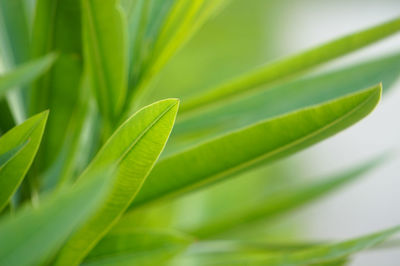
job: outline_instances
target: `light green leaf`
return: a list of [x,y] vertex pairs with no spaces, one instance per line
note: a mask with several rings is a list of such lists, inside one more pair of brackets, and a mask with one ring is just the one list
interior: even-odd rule
[[[375,246],[400,231],[400,227],[398,226],[373,234],[347,241],[335,244],[326,245],[299,251],[297,252],[272,255],[266,255],[265,258],[260,257],[252,259],[253,258],[243,258],[240,260],[236,259],[230,262],[230,265],[235,265],[237,264],[242,265],[243,263],[251,265],[268,265],[274,266],[283,265],[287,266],[292,265],[297,265],[295,266],[325,263],[329,263],[333,261],[342,259],[361,251]],[[225,265],[225,262],[219,265]]]
[[47,125],[46,134],[41,148],[37,157],[37,167],[40,172],[48,168],[57,156],[65,139],[67,130],[68,122],[76,117],[71,116],[73,108],[77,103],[79,95],[80,83],[83,65],[82,54],[81,7],[80,0],[37,0],[35,6],[35,16],[33,25],[32,40],[32,54],[34,58],[53,52],[57,52],[58,58],[51,70],[34,84],[31,91],[29,109],[30,113],[36,113],[47,109],[51,110]]
[[104,203],[98,211],[75,233],[70,238],[60,253],[57,261],[57,265],[77,265],[94,246],[110,229],[128,207],[138,192],[155,163],[164,147],[174,123],[176,114],[178,109],[178,100],[174,99],[168,99],[157,102],[142,109],[135,114],[123,124],[119,128],[110,138],[99,152],[80,178],[78,182],[87,178],[104,165],[116,165],[116,169],[113,176],[113,185]]
[[171,136],[171,140],[167,146],[163,156],[174,153],[182,149],[208,139],[268,118],[280,115],[336,98],[352,93],[382,82],[384,88],[384,92],[393,85],[400,75],[400,54],[396,54],[385,57],[369,60],[360,64],[355,65],[287,83],[262,91],[253,94],[214,108],[208,108],[203,111],[181,116],[178,115],[177,122]]
[[4,96],[7,91],[13,88],[22,86],[27,84],[48,70],[55,60],[56,56],[54,54],[50,54],[44,57],[24,64],[11,71],[5,73],[0,76],[0,97]]
[[207,238],[228,232],[233,229],[249,226],[253,222],[260,220],[268,220],[289,211],[300,207],[339,188],[344,186],[358,178],[373,168],[382,161],[382,157],[367,162],[357,167],[346,171],[331,178],[324,178],[321,180],[285,185],[278,189],[266,195],[255,203],[247,206],[243,206],[239,209],[233,209],[230,213],[226,213],[221,217],[215,217],[209,221],[205,221],[200,227],[191,231],[191,234],[200,238]]
[[252,71],[244,75],[208,91],[209,92],[194,98],[183,101],[181,108],[181,113],[195,110],[207,105],[216,104],[226,101],[230,98],[239,96],[249,92],[259,90],[263,88],[262,86],[275,84],[278,82],[284,81],[288,78],[304,72],[322,64],[371,44],[396,33],[400,30],[400,18],[391,21],[341,38],[322,45],[299,54],[276,61],[260,68]]
[[115,123],[115,118],[119,115],[125,98],[128,66],[127,63],[127,35],[125,22],[117,0],[108,1],[82,0],[83,20],[83,31],[84,57],[86,62],[91,84],[94,90],[99,108],[102,114],[108,118],[110,123]]
[[87,257],[82,264],[86,266],[105,265],[125,266],[134,265],[163,265],[173,257],[186,249],[188,245],[193,242],[193,238],[178,232],[170,230],[142,229],[132,229],[128,231],[111,232],[103,238]]
[[27,205],[17,212],[15,216],[10,216],[0,221],[0,265],[16,266],[33,265],[39,265],[50,258],[68,236],[94,210],[104,195],[106,188],[106,179],[101,176],[97,176],[97,178],[67,189],[66,188],[57,191],[44,200],[38,208],[33,208]]
[[381,85],[319,105],[307,108],[285,115],[262,122],[217,138],[161,160],[154,169],[134,202],[133,207],[158,199],[181,194],[220,180],[256,166],[293,154],[333,135],[350,126],[370,113],[379,101],[381,92]]
[[14,157],[7,161],[0,169],[0,210],[4,208],[13,194],[21,183],[31,165],[39,147],[42,137],[48,115],[48,110],[30,118],[20,125],[12,129],[0,138],[0,154],[3,154],[19,147],[23,146]]

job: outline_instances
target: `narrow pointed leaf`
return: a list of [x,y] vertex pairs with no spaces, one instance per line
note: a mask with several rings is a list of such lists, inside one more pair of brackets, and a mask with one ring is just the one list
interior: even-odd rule
[[142,109],[135,114],[123,124],[119,128],[110,138],[99,152],[77,182],[85,179],[104,165],[115,165],[116,169],[113,175],[112,187],[104,203],[98,211],[75,233],[70,238],[60,253],[57,261],[57,265],[75,265],[81,262],[84,257],[94,246],[108,231],[128,207],[140,189],[147,176],[158,158],[165,145],[173,126],[178,108],[178,100],[174,99],[169,99],[157,102]]
[[280,115],[340,97],[350,93],[356,92],[373,85],[383,82],[384,92],[391,88],[400,75],[400,54],[394,54],[389,56],[381,58],[369,60],[365,62],[314,76],[290,82],[250,95],[214,108],[208,108],[190,115],[179,116],[169,143],[163,156],[174,153],[182,149],[208,139],[268,118]]
[[117,0],[108,1],[82,0],[83,20],[83,32],[84,56],[89,74],[91,84],[95,92],[96,97],[101,113],[109,119],[115,118],[121,110],[126,92],[127,72],[127,45],[126,26]]
[[48,110],[30,118],[20,125],[12,129],[0,138],[0,155],[15,149],[20,149],[16,154],[3,165],[0,168],[0,210],[4,208],[13,194],[21,183],[31,165],[39,147],[42,138],[48,114]]
[[48,70],[55,60],[55,54],[51,54],[44,57],[24,64],[11,71],[5,73],[0,76],[0,97],[4,96],[5,93],[10,89],[21,86],[26,85],[30,82],[37,78],[47,70]]
[[2,0],[0,3],[0,47],[2,58],[8,67],[14,67],[27,61],[29,57],[29,30],[26,6],[25,0]]
[[132,205],[137,206],[157,199],[180,194],[196,189],[251,168],[292,154],[308,147],[331,136],[352,125],[370,113],[379,101],[381,93],[381,85],[372,88],[312,107],[307,108],[279,117],[264,121],[204,143],[161,160],[154,169]]
[[311,201],[323,196],[334,190],[344,186],[360,177],[381,162],[382,158],[378,158],[367,162],[357,167],[337,175],[332,178],[326,178],[311,182],[285,186],[267,195],[262,199],[251,205],[239,209],[235,209],[229,214],[225,214],[224,217],[217,217],[204,223],[201,227],[192,231],[191,234],[200,238],[205,238],[212,237],[219,234],[222,234],[236,228],[242,228],[249,225],[253,222],[260,220],[266,221],[289,211],[303,206]]
[[[161,1],[157,0],[147,9],[150,13],[146,19],[148,28],[146,34],[143,39],[148,46],[141,46],[144,51],[151,50],[152,52],[148,54],[146,58],[139,60],[139,77],[137,71],[137,67],[132,66],[130,76],[130,89],[128,97],[128,106],[127,111],[134,110],[140,102],[144,94],[153,80],[157,77],[161,70],[166,64],[205,23],[211,17],[224,7],[230,0],[207,0],[189,1],[183,0]],[[137,53],[134,55],[133,59],[137,60]],[[152,12],[155,10],[160,12]]]
[[299,54],[276,61],[265,66],[250,72],[238,78],[223,84],[211,90],[205,94],[183,102],[181,108],[181,113],[190,111],[201,108],[203,106],[220,103],[232,97],[236,97],[252,91],[265,88],[261,86],[275,84],[293,76],[304,72],[322,64],[371,44],[396,33],[400,30],[400,18],[391,21],[341,38],[327,43]]
[[173,231],[149,229],[134,229],[126,231],[111,232],[101,240],[87,257],[82,264],[86,266],[105,265],[114,265],[118,266],[129,265],[163,265],[173,257],[186,249],[188,245],[193,242],[193,238],[178,232]]
[[31,89],[29,109],[30,113],[36,113],[47,109],[51,110],[43,143],[38,155],[37,164],[38,172],[43,171],[49,167],[57,156],[65,139],[68,123],[75,118],[71,115],[72,111],[78,100],[80,89],[80,83],[83,65],[82,51],[81,10],[80,0],[37,0],[35,6],[35,11],[32,35],[32,54],[34,58],[42,56],[46,54],[55,52],[59,57],[49,72],[37,81]]
[[280,265],[305,265],[327,263],[345,258],[363,250],[373,247],[377,245],[400,231],[400,227],[398,226],[373,234],[340,243],[312,248],[292,253],[287,253],[275,255],[267,255],[263,258],[248,259],[244,258],[241,260],[232,261],[232,265],[246,263],[244,264],[257,265],[277,266]]
[[106,188],[106,179],[101,176],[97,176],[97,178],[67,189],[60,190],[46,198],[37,209],[30,206],[25,206],[13,216],[7,217],[0,221],[0,265],[18,266],[39,265],[50,258],[72,231],[94,210],[101,200]]

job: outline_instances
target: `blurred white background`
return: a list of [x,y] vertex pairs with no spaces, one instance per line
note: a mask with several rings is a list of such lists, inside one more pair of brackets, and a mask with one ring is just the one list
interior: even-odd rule
[[[400,156],[400,82],[397,83],[390,92],[384,95],[382,102],[372,114],[358,124],[330,139],[296,156],[303,162],[304,170],[312,176],[316,176],[357,163],[389,150],[395,150],[395,157],[360,180],[337,193],[307,208],[299,214],[304,218],[313,217],[307,220],[308,234],[318,239],[343,239],[357,236],[400,224]],[[400,1],[392,0],[342,0],[332,1],[310,0],[286,1],[288,4],[280,19],[285,22],[279,37],[282,44],[281,48],[283,53],[297,51],[336,37],[348,33],[385,21],[400,15]],[[358,266],[373,265],[380,265],[391,266],[400,265],[400,248],[375,251],[357,256],[352,265]],[[381,43],[371,48],[366,49],[356,55],[358,57],[395,50],[400,51],[400,35]]]

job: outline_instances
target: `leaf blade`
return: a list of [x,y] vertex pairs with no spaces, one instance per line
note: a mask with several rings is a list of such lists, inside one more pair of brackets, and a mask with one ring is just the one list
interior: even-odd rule
[[354,181],[381,163],[384,157],[380,157],[364,163],[358,166],[331,177],[305,183],[295,184],[290,184],[282,187],[274,192],[267,195],[257,203],[234,210],[223,217],[217,217],[204,223],[199,227],[191,230],[191,234],[200,238],[207,238],[228,232],[233,229],[242,228],[251,225],[251,223],[262,219],[264,221],[269,220],[289,211],[303,206],[304,205],[344,186]]
[[57,260],[57,265],[74,265],[80,262],[90,250],[112,226],[126,209],[135,197],[159,156],[168,138],[174,122],[178,107],[178,100],[174,99],[167,99],[153,104],[142,109],[135,114],[122,125],[106,143],[82,175],[78,181],[86,179],[91,173],[105,164],[115,165],[116,169],[113,176],[113,185],[111,191],[107,197],[105,202],[101,207],[68,241],[61,252]]
[[[364,62],[324,73],[274,86],[267,90],[261,91],[215,108],[208,108],[201,112],[179,116],[169,143],[163,155],[172,154],[178,151],[197,144],[205,140],[218,136],[259,121],[270,118],[333,99],[352,93],[382,82],[384,87],[384,93],[392,86],[399,76],[400,68],[400,54],[394,54],[386,57],[369,60]],[[284,104],[281,103],[284,98]]]
[[176,255],[182,252],[187,246],[193,242],[193,238],[178,232],[170,230],[142,229],[134,229],[127,231],[110,232],[105,238],[101,240],[84,261],[82,265],[102,265],[106,264],[113,265],[162,265]]
[[46,71],[54,62],[56,58],[55,54],[51,54],[24,64],[11,71],[4,74],[0,77],[0,98],[9,90],[13,88],[25,85],[35,79]]
[[381,85],[328,102],[259,123],[204,143],[161,160],[153,170],[133,204],[133,207],[161,198],[183,193],[238,173],[245,170],[289,155],[335,134],[356,122],[370,113],[379,101],[381,92]]
[[311,263],[328,263],[337,259],[341,259],[377,245],[394,234],[398,233],[400,231],[400,227],[398,226],[376,233],[347,241],[329,245],[312,248],[296,252],[292,254],[277,255],[254,261],[255,265],[308,265]]
[[0,138],[0,152],[2,154],[18,147],[22,147],[15,156],[8,161],[0,169],[0,182],[1,186],[0,201],[0,210],[4,208],[13,194],[21,183],[31,165],[40,145],[48,115],[48,111],[45,111],[27,120],[22,124],[12,129]]
[[259,89],[261,85],[269,85],[280,81],[281,80],[306,71],[331,60],[344,55],[378,41],[395,33],[400,30],[400,19],[398,18],[393,20],[357,33],[351,34],[298,54],[282,59],[250,72],[238,78],[223,84],[205,94],[183,101],[181,109],[181,113],[189,112],[211,104],[217,104],[224,100],[242,95],[243,93]]
[[49,259],[67,237],[84,219],[101,200],[100,196],[104,193],[106,186],[105,178],[97,178],[76,186],[58,191],[49,197],[37,209],[27,205],[14,216],[8,217],[0,221],[0,265],[37,265]]
[[111,120],[117,116],[121,110],[126,91],[127,71],[127,64],[126,59],[127,55],[125,22],[123,20],[122,12],[118,7],[119,1],[115,0],[111,1],[105,1],[100,4],[96,1],[92,0],[82,0],[83,20],[84,58],[88,65],[87,67],[91,83],[93,87],[100,110],[107,118]]

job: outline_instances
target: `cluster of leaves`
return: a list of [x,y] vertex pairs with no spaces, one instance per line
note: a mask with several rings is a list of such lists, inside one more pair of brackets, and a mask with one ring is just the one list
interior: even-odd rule
[[[400,18],[338,39],[293,56],[272,62],[182,101],[180,108],[178,99],[165,99],[143,107],[147,93],[157,94],[153,87],[165,65],[205,22],[228,4],[228,0],[69,0],[1,0],[0,5],[1,59],[7,70],[0,78],[0,259],[0,265],[111,265],[210,264],[233,265],[343,265],[356,252],[372,247],[400,230],[396,227],[364,237],[336,244],[286,246],[240,240],[235,233],[257,222],[269,220],[338,188],[362,175],[381,161],[381,157],[329,178],[308,183],[290,182],[266,194],[252,192],[256,201],[242,205],[240,195],[230,198],[224,213],[216,212],[194,225],[175,225],[169,221],[179,197],[295,153],[342,131],[368,115],[380,100],[383,83],[389,87],[398,76],[400,56],[395,54],[330,72],[304,76],[308,72],[323,64],[379,41],[400,31]],[[217,239],[226,234],[233,240],[226,243]]]

